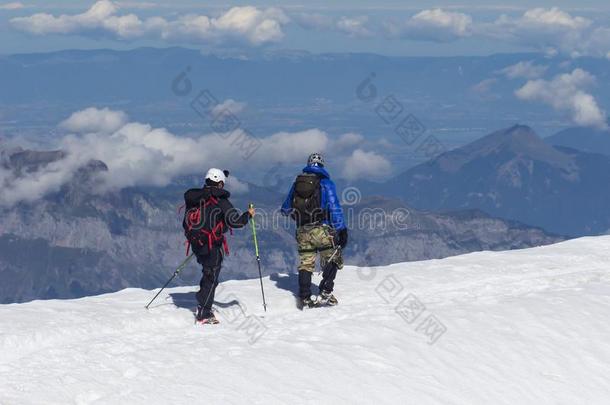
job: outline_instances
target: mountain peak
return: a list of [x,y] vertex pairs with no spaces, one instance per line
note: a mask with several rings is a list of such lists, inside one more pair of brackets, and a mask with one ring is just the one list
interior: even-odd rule
[[7,151],[4,165],[13,170],[17,173],[21,173],[23,171],[37,171],[41,167],[57,161],[65,157],[65,152],[60,150],[44,151],[39,151],[20,148],[15,148],[17,149]]
[[532,128],[526,125],[517,124],[508,128],[499,130],[462,147],[449,152],[439,157],[438,162],[443,171],[452,172],[457,171],[465,165],[477,159],[484,158],[494,155],[503,160],[508,160],[516,158],[542,161],[552,166],[571,171],[573,164],[572,157],[560,151],[543,141]]
[[568,148],[557,148],[545,143],[530,127],[519,125],[497,131],[465,146],[448,152],[435,159],[412,168],[387,183],[387,189],[396,189],[408,204],[416,209],[439,210],[478,208],[491,215],[541,227],[553,233],[568,235],[580,235],[606,232],[610,225],[610,217],[598,208],[609,205],[610,195],[603,186],[610,181],[610,158],[600,154],[591,154]]
[[522,124],[516,124],[503,130],[508,134],[512,134],[522,132],[529,132],[534,133],[533,129],[530,126]]
[[515,152],[521,152],[526,149],[530,149],[534,146],[540,147],[544,143],[530,126],[516,124],[518,125],[496,131],[474,142],[465,146],[464,149],[468,149],[472,151],[483,152],[489,153],[504,148],[508,148]]

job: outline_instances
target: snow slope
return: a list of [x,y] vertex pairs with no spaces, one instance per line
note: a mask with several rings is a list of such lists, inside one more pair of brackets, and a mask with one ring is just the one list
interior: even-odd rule
[[218,297],[220,326],[193,326],[190,307],[194,288],[175,288],[163,293],[149,312],[143,308],[154,292],[135,289],[76,300],[35,302],[0,306],[0,404],[170,404],[183,403],[264,404],[389,403],[450,404],[607,404],[610,400],[610,236],[574,240],[547,247],[497,253],[483,252],[440,260],[395,265],[374,269],[345,268],[339,275],[336,291],[341,306],[300,312],[295,309],[289,288],[296,278],[287,276],[264,279],[269,307],[265,315],[262,310],[258,280],[225,282]]

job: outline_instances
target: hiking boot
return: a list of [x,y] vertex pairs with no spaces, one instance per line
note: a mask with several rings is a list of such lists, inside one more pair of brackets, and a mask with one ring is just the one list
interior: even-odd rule
[[198,305],[197,308],[195,315],[196,321],[197,323],[206,324],[215,324],[219,323],[219,322],[212,312],[206,312],[204,308],[200,305]]
[[195,313],[195,319],[198,321],[200,321],[204,319],[205,317],[204,310],[202,306],[200,305],[198,305],[196,310]]
[[322,291],[319,295],[318,300],[318,304],[323,305],[334,306],[338,304],[338,301],[334,295],[330,292]]
[[313,295],[304,299],[300,299],[298,305],[299,309],[303,310],[305,308],[313,308],[317,305],[317,301]]
[[203,318],[203,319],[196,321],[200,324],[216,324],[220,323],[218,319],[216,318],[214,314],[210,314],[209,316]]

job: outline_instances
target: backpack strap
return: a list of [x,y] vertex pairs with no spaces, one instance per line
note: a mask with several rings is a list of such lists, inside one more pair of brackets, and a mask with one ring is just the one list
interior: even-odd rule
[[205,207],[209,205],[214,204],[214,205],[218,204],[218,200],[213,196],[210,197],[210,198],[204,201],[204,207]]
[[[224,221],[220,221],[209,231],[203,229],[199,229],[199,232],[205,235],[208,241],[208,248],[211,252],[214,242],[221,241],[226,255],[229,255],[229,250],[227,241],[224,235]],[[194,224],[200,223],[201,219],[201,208],[196,208],[186,212],[186,219],[187,231],[189,232],[193,230]],[[217,205],[219,200],[212,195],[210,198],[204,201],[203,208],[204,208],[210,205]],[[185,243],[186,245],[186,255],[188,255],[192,242],[191,240],[187,239]],[[203,247],[203,243],[201,240],[196,241]],[[229,227],[230,231],[232,235],[232,229]]]
[[223,246],[224,252],[228,255],[230,254],[227,241],[223,231],[224,231],[224,222],[220,221],[215,225],[213,229],[209,231],[201,229],[200,232],[207,236],[208,242],[208,246],[209,250],[211,250],[214,242],[221,241]]

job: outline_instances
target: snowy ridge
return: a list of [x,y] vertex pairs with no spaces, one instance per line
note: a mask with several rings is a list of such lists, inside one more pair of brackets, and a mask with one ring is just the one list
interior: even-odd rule
[[316,403],[521,404],[606,404],[610,395],[610,326],[607,318],[610,311],[610,237],[581,238],[555,245],[518,251],[476,253],[440,260],[407,263],[369,269],[347,267],[337,275],[338,307],[297,312],[290,290],[296,278],[284,275],[264,279],[269,311],[263,314],[258,280],[224,282],[217,297],[220,326],[194,326],[189,306],[194,306],[193,288],[175,288],[163,293],[148,312],[143,308],[154,292],[135,289],[75,300],[40,301],[0,306],[0,404],[80,404],[99,403],[159,404],[174,403]]

